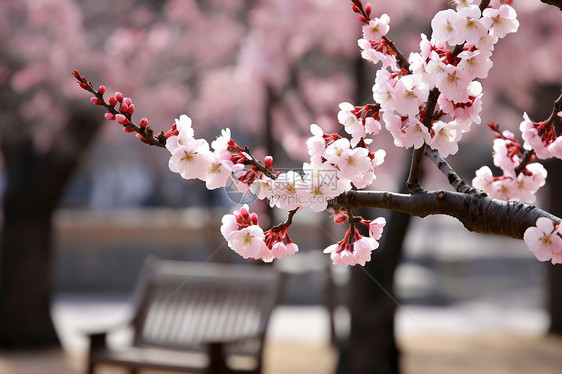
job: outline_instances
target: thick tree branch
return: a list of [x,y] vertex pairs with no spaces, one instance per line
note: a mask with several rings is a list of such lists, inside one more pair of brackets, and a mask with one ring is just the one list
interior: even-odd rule
[[526,229],[531,226],[535,226],[538,217],[547,217],[560,224],[562,219],[536,207],[518,202],[507,202],[491,198],[482,194],[469,194],[447,191],[435,191],[421,192],[414,194],[401,194],[388,192],[370,191],[347,191],[335,199],[334,204],[341,207],[354,208],[361,208],[368,207],[394,210],[416,216],[423,217],[436,214],[444,214],[457,218],[470,231],[488,234],[495,234],[522,239]]

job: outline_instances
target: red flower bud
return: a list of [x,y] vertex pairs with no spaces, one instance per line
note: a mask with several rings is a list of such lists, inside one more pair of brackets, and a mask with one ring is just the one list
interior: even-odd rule
[[359,17],[358,15],[358,20],[361,22],[368,24],[369,22],[364,16],[360,15]]
[[120,106],[120,111],[124,113],[127,113],[128,107],[128,105],[124,103],[123,102]]
[[134,136],[142,141],[144,141],[144,138],[142,134],[138,133]]
[[127,111],[128,114],[131,115],[133,114],[135,108],[134,104],[130,104],[132,105],[129,105],[129,107]]
[[115,95],[116,99],[120,102],[124,101],[123,100],[123,96],[122,93],[118,92],[116,92]]
[[371,4],[369,3],[365,6],[365,10],[366,14],[370,16],[372,8]]
[[102,102],[96,97],[91,97],[90,100],[93,104],[98,105],[102,105]]
[[147,127],[148,123],[148,120],[146,118],[142,118],[140,122],[140,125],[138,125],[142,128],[143,128]]
[[256,213],[252,213],[250,216],[250,219],[253,225],[258,225],[258,215]]
[[128,126],[127,126],[123,128],[123,131],[126,133],[131,133],[136,131],[132,128],[133,127]]
[[267,168],[272,168],[273,161],[273,157],[271,156],[266,156],[264,159],[264,163]]
[[244,207],[241,207],[239,211],[241,215],[244,219],[248,219],[250,218],[250,214],[248,210]]
[[124,125],[128,124],[129,122],[125,115],[121,114],[118,114],[115,116],[118,123]]
[[98,92],[98,93],[102,95],[104,94],[106,89],[105,90],[105,86],[101,85],[100,87],[99,85]]
[[105,113],[105,115],[104,115],[106,119],[111,120],[115,120],[116,118],[114,114],[110,113]]
[[123,99],[123,103],[127,104],[129,106],[132,104],[132,100],[130,98],[126,97]]

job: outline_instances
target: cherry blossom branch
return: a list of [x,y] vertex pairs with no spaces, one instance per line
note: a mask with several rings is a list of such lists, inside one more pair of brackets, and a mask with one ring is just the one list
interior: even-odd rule
[[561,95],[555,100],[552,113],[546,121],[547,122],[547,126],[552,126],[554,123],[554,121],[557,117],[557,113],[561,111],[562,111],[562,92]]
[[[154,132],[150,126],[138,125],[133,122],[131,113],[116,110],[114,105],[106,102],[103,96],[105,89],[102,85],[97,91],[93,86],[92,83],[89,81],[75,69],[73,74],[80,86],[85,90],[93,94],[94,96],[91,100],[92,103],[96,105],[103,106],[108,112],[115,116],[119,115],[123,116],[127,119],[126,123],[122,123],[123,127],[140,134],[139,140],[147,144],[165,148],[166,142],[166,137],[162,131],[158,135],[154,135]],[[141,119],[141,125],[143,122]]]
[[348,191],[334,199],[333,204],[348,208],[379,208],[393,210],[421,217],[438,214],[444,214],[457,218],[470,231],[488,234],[495,234],[522,239],[526,229],[535,225],[538,218],[547,217],[560,225],[562,219],[536,207],[522,203],[513,201],[508,202],[494,199],[482,194],[470,194],[448,191],[426,191],[408,195],[396,193],[375,191]]
[[382,36],[382,38],[388,45],[396,55],[397,60],[399,65],[399,67],[403,68],[409,71],[409,67],[410,65],[407,58],[406,57],[396,46],[394,42],[387,37],[386,36]]
[[518,176],[526,167],[532,159],[535,154],[535,151],[531,149],[532,150],[526,150],[523,154],[523,158],[519,165],[514,169],[515,175]]
[[450,184],[454,187],[457,192],[464,193],[475,193],[478,191],[473,187],[460,178],[456,172],[440,154],[437,150],[431,149],[426,149],[425,154],[437,167],[447,178]]
[[[409,177],[407,183],[407,188],[410,193],[419,192],[423,190],[420,184],[421,167],[424,153],[425,151],[425,143],[421,147],[413,151]],[[423,124],[426,127],[431,130],[434,113],[438,98],[439,98],[440,92],[437,88],[433,88],[429,93],[424,113]]]
[[298,209],[298,208],[290,211],[289,210],[288,218],[283,222],[275,226],[270,229],[271,231],[278,232],[290,226],[292,223],[293,216],[297,213]]
[[264,174],[268,177],[272,179],[276,179],[277,178],[277,174],[275,174],[272,170],[261,163],[253,156],[250,150],[246,145],[243,150],[243,152],[247,154],[249,158],[245,163],[249,164],[256,168],[256,169]]

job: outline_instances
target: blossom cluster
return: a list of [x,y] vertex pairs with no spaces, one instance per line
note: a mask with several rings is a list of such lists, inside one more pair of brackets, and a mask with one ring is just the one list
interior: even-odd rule
[[[562,137],[557,136],[553,124],[547,121],[535,122],[531,121],[526,113],[524,113],[524,119],[521,123],[519,128],[522,133],[525,149],[531,150],[532,149],[538,158],[545,159],[553,157],[562,159]],[[562,118],[561,111],[558,115]]]
[[222,221],[222,225],[220,229],[222,234],[228,242],[229,247],[244,258],[260,259],[266,262],[270,262],[275,258],[279,258],[296,253],[298,251],[298,247],[290,238],[287,232],[289,225],[281,225],[265,232],[258,224],[258,217],[256,213],[250,213],[248,205],[245,205],[231,214],[223,216]]
[[562,263],[562,233],[560,230],[560,226],[555,224],[551,219],[545,217],[541,217],[537,219],[536,226],[529,227],[524,234],[524,240],[526,244],[539,261],[550,261],[554,264],[558,264]]
[[482,190],[492,197],[502,200],[515,200],[529,203],[533,203],[536,199],[535,195],[538,189],[544,185],[547,175],[546,169],[540,164],[536,162],[524,165],[525,167],[521,169],[520,165],[523,160],[523,155],[520,143],[516,140],[514,134],[506,130],[500,133],[497,125],[493,121],[488,125],[495,132],[496,138],[493,144],[493,159],[494,165],[500,168],[503,172],[503,176],[493,176],[491,169],[485,165],[476,171],[476,177],[472,180],[473,186]]
[[[430,39],[421,34],[420,53],[411,53],[407,62],[397,60],[397,52],[385,36],[389,30],[390,17],[385,14],[378,18],[368,19],[364,12],[360,18],[364,23],[363,36],[358,42],[364,58],[375,63],[382,62],[383,69],[378,70],[373,91],[374,100],[379,104],[385,126],[392,135],[397,146],[419,148],[426,143],[445,157],[458,151],[458,143],[472,123],[480,123],[482,87],[476,79],[486,77],[493,64],[490,58],[496,42],[509,33],[517,31],[518,25],[515,11],[510,5],[493,2],[483,11],[471,1],[457,2],[457,10],[449,9],[438,12],[431,22],[433,32]],[[439,92],[436,113],[431,120],[425,120],[425,109],[429,92],[435,89]],[[355,6],[356,13],[362,11]],[[447,45],[454,47],[452,52]]]
[[[362,236],[354,225],[348,229],[343,239],[335,244],[331,245],[324,250],[324,253],[329,253],[334,264],[347,265],[354,265],[359,264],[363,266],[371,259],[371,252],[379,246],[378,240],[381,238],[383,228],[386,223],[384,218],[380,217],[372,221],[365,220],[360,218],[359,222],[363,224],[369,228],[369,237]],[[336,223],[341,223],[349,218],[345,213],[336,210],[335,219]]]

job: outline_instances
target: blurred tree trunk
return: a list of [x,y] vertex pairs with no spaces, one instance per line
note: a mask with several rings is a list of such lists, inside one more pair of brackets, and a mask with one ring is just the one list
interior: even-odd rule
[[[547,262],[547,280],[548,286],[547,290],[548,304],[548,308],[550,319],[549,333],[562,336],[562,270],[559,265],[553,265]],[[548,171],[549,195],[549,212],[559,216],[562,215],[562,200],[559,195],[562,188],[562,161],[557,159],[551,159],[544,163]]]
[[34,146],[30,130],[13,110],[2,116],[0,125],[2,130],[1,146],[6,172],[6,188],[3,203],[3,228],[0,252],[0,348],[9,349],[36,347],[55,346],[60,344],[50,316],[50,301],[53,288],[52,275],[53,254],[52,241],[52,221],[53,213],[66,184],[94,136],[100,122],[96,116],[92,116],[92,109],[83,105],[72,105],[73,111],[67,123],[61,131],[53,136],[52,146],[43,153]]
[[[560,265],[553,265],[550,263],[546,263],[547,297],[547,304],[550,320],[549,333],[562,336],[562,273]],[[554,158],[546,160],[537,160],[545,166],[548,173],[546,190],[548,190],[548,211],[558,216],[562,215],[562,199],[559,194],[562,189],[562,161]],[[556,97],[560,94],[560,87],[557,85],[548,85],[544,86],[539,86],[535,93],[535,107],[531,117],[535,120],[545,120],[550,116],[552,109],[552,103]],[[562,128],[558,121],[555,121],[556,131],[560,135]]]

